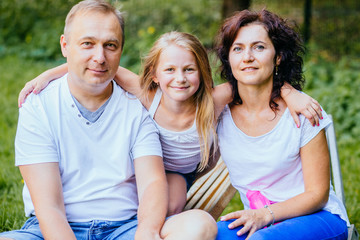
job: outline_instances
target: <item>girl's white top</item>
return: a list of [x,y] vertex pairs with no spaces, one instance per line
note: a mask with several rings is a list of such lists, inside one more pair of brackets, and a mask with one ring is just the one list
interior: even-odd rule
[[[196,170],[197,166],[200,162],[201,158],[201,153],[198,133],[195,120],[191,128],[184,131],[177,132],[168,130],[162,127],[154,121],[156,125],[159,130],[160,135],[160,139],[163,152],[163,157],[164,165],[166,170],[171,171],[179,172],[184,174],[192,172]],[[162,91],[158,88],[155,95],[149,110],[150,115],[154,119],[155,114],[160,102],[162,95]]]
[[[331,120],[323,110],[322,114],[324,118],[320,122],[320,126],[313,127],[309,121],[302,115],[300,117],[301,125],[298,129],[288,109],[286,109],[283,115],[275,127],[270,131],[263,135],[255,137],[248,136],[237,127],[234,122],[229,107],[226,106],[220,118],[220,122],[217,129],[221,154],[224,161],[228,167],[232,185],[239,191],[245,209],[249,209],[249,202],[246,196],[247,190],[254,190],[259,191],[270,200],[276,202],[282,202],[304,192],[304,183],[300,153],[300,148],[304,146],[322,130],[332,124]],[[338,215],[350,225],[345,208],[341,202],[336,196],[332,186],[330,186],[330,193],[328,202],[324,208],[325,210]]]

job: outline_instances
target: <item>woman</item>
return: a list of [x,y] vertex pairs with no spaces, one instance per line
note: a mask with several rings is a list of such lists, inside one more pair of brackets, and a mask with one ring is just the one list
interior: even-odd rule
[[219,32],[216,50],[222,64],[221,69],[222,76],[232,85],[233,100],[223,111],[218,128],[218,135],[221,154],[228,168],[233,186],[239,191],[245,210],[233,212],[222,217],[218,225],[219,230],[218,239],[346,239],[348,219],[344,207],[336,196],[330,184],[329,157],[324,129],[332,123],[324,111],[323,118],[317,126],[312,128],[302,115],[300,129],[295,126],[285,102],[280,95],[280,89],[287,82],[299,91],[304,82],[302,72],[302,59],[303,47],[299,35],[283,20],[271,12],[264,10],[257,13],[244,10],[226,20]]

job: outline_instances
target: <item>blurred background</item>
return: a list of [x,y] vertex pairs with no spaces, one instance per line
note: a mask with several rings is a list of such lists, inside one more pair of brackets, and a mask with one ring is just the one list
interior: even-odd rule
[[[216,33],[224,18],[231,15],[234,11],[248,8],[254,10],[268,9],[297,25],[306,43],[305,68],[306,83],[304,91],[318,100],[325,110],[333,116],[337,137],[346,198],[346,205],[351,223],[355,223],[356,227],[360,229],[360,88],[360,1],[356,0],[204,0],[120,0],[122,1],[110,1],[125,12],[125,44],[121,64],[138,74],[141,66],[141,57],[145,55],[154,42],[161,34],[173,30],[188,32],[197,36],[209,51],[212,62],[215,84],[222,82],[217,71],[218,64],[211,50]],[[0,5],[0,150],[0,232],[21,227],[25,219],[21,194],[23,182],[18,170],[14,165],[14,142],[18,114],[17,96],[24,84],[45,70],[65,62],[60,51],[59,38],[63,31],[66,14],[79,0],[1,0]],[[240,197],[236,194],[225,212],[241,209]]]

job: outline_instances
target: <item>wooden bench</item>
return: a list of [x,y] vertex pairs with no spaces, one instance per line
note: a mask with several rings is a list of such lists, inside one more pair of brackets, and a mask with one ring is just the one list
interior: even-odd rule
[[[189,190],[187,194],[187,203],[184,210],[193,209],[202,209],[210,213],[215,220],[217,220],[236,192],[236,189],[231,185],[228,171],[221,157],[216,166],[209,172],[197,180]],[[333,124],[327,128],[326,133],[331,161],[332,182],[334,186],[336,194],[345,206],[345,198],[339,159],[338,155],[334,125]],[[348,229],[348,240],[359,240],[359,234],[353,223]]]

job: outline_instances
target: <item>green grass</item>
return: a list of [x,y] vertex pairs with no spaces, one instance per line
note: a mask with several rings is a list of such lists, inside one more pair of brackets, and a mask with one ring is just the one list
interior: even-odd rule
[[0,232],[20,228],[25,220],[22,198],[22,192],[23,182],[18,169],[14,165],[14,142],[16,131],[18,115],[17,98],[19,92],[26,82],[30,80],[47,68],[53,66],[57,63],[52,63],[25,61],[20,60],[15,57],[7,57],[0,60],[1,71],[0,72],[0,83],[1,81],[0,93],[0,166]]
[[[333,115],[337,134],[338,144],[343,176],[346,200],[346,205],[351,223],[354,223],[360,230],[360,193],[359,189],[360,183],[360,142],[359,138],[360,130],[360,108],[358,94],[360,90],[360,71],[355,69],[357,65],[349,66],[345,62],[337,65],[330,65],[326,62],[318,62],[311,60],[307,61],[308,92],[321,102],[326,110]],[[14,141],[18,114],[17,97],[19,92],[26,82],[30,80],[46,69],[55,66],[59,62],[37,62],[19,59],[15,57],[7,57],[0,59],[0,125],[0,226],[0,232],[20,228],[25,220],[22,198],[22,192],[23,182],[18,169],[14,165]],[[224,212],[229,212],[242,209],[242,204],[237,193]]]

